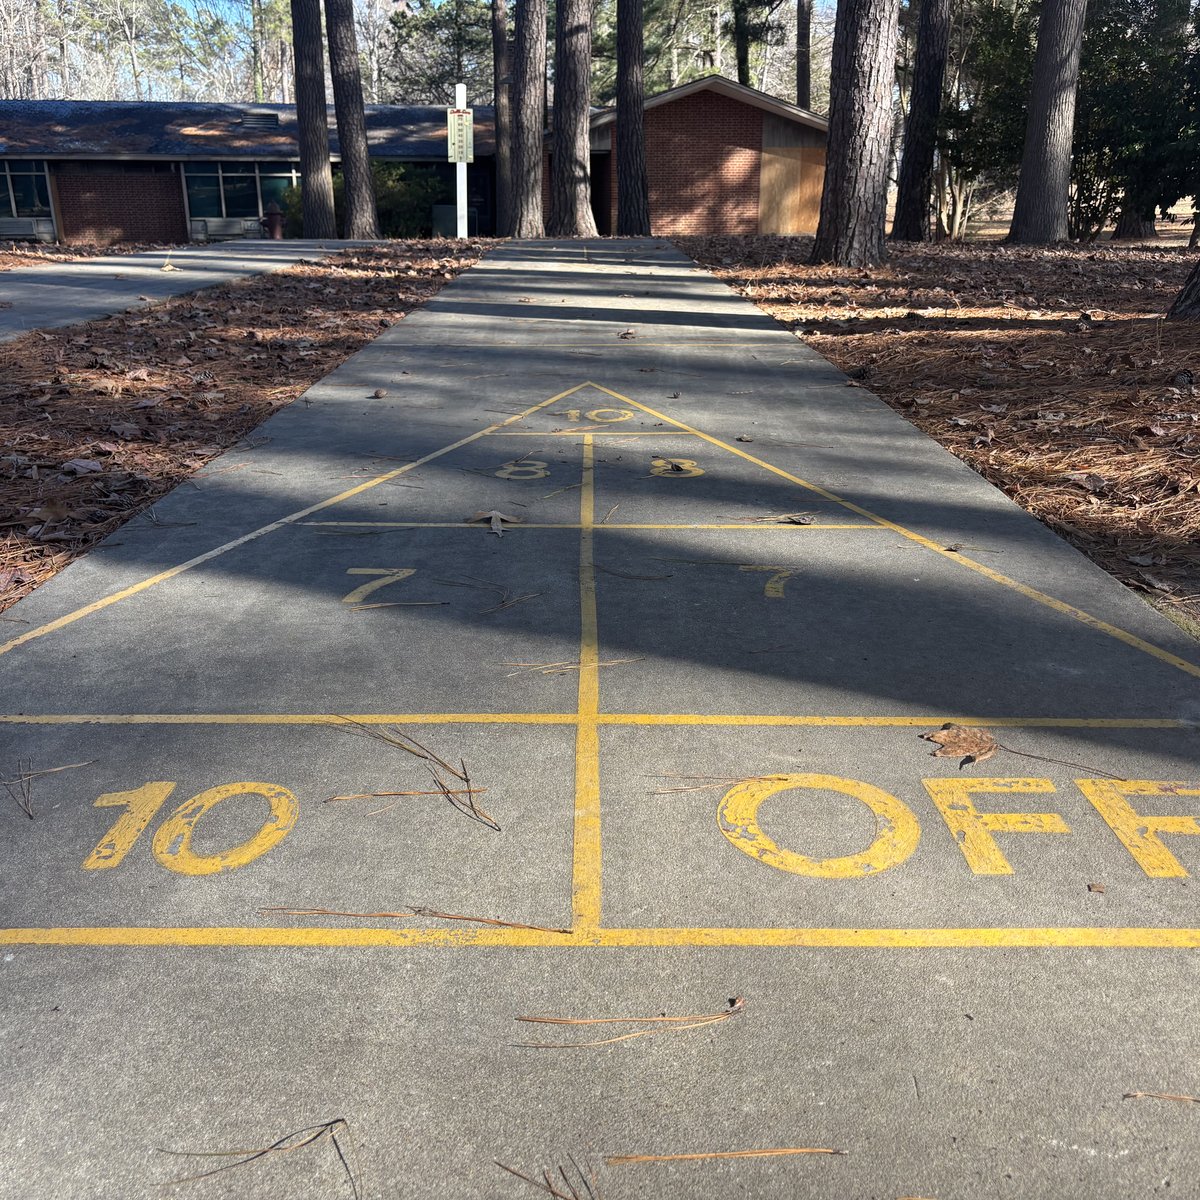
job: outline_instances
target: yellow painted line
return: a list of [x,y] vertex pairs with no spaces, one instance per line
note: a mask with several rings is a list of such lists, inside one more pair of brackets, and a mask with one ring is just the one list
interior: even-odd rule
[[[1157,729],[1196,730],[1196,722],[1170,718],[1098,718],[949,715],[897,716],[629,713],[596,713],[595,723],[606,726],[723,726],[883,728],[894,727],[932,727],[952,722],[969,726],[1086,729]],[[40,714],[0,714],[0,725],[175,725],[284,726],[337,725],[348,719],[361,724],[484,724],[575,725],[579,716],[573,713],[333,713],[240,714],[218,713],[122,714],[118,713]]]
[[587,433],[602,437],[658,437],[677,438],[681,436],[695,436],[676,429],[633,431],[607,430],[598,428],[594,430],[560,430],[547,432],[535,431],[504,431],[491,435],[499,437],[523,437],[530,438],[553,437],[572,437],[581,438]]
[[905,537],[942,557],[977,573],[1032,600],[1126,644],[1190,675],[1200,678],[1200,666],[1129,632],[1093,616],[1085,611],[1002,574],[955,551],[949,551],[938,543],[742,450],[603,386],[592,384],[595,388],[620,401],[696,435],[711,444],[838,504]]
[[580,590],[580,666],[578,688],[572,886],[573,928],[589,932],[599,927],[601,916],[601,849],[598,714],[599,702],[599,658],[596,583],[593,550],[594,500],[594,446],[591,434],[585,434],[582,451],[582,482],[580,502],[579,586]]
[[147,947],[308,947],[355,948],[429,946],[505,948],[598,948],[715,947],[880,949],[988,949],[1051,948],[1074,949],[1200,949],[1200,928],[1106,927],[883,928],[638,928],[579,930],[567,933],[528,929],[493,928],[265,927],[107,927],[35,927],[0,929],[0,945]]
[[296,725],[343,725],[347,720],[366,725],[399,724],[500,724],[571,725],[577,721],[576,713],[409,713],[375,714],[350,713],[336,714],[228,714],[224,713],[168,714],[0,714],[0,724],[59,725],[87,724],[110,725]]
[[[607,522],[594,525],[592,530],[734,530],[756,532],[823,530],[867,530],[891,532],[877,523],[830,522],[805,524],[717,523],[704,524],[630,523]],[[441,522],[332,521],[301,522],[303,527],[406,529],[413,528],[466,529],[485,532],[490,532],[486,523]],[[504,526],[505,533],[534,529],[563,529],[578,530],[584,527],[578,523],[556,523],[523,522]]]
[[456,441],[409,463],[368,480],[331,498],[297,511],[159,573],[16,637],[0,645],[0,655],[168,580],[279,529],[298,522],[315,513],[352,498],[456,450],[565,398],[587,385],[581,384],[560,393],[502,421]]
[[931,727],[949,722],[973,726],[1051,728],[1117,729],[1197,729],[1197,722],[1168,718],[1097,718],[961,716],[935,715],[924,716],[784,715],[737,714],[600,713],[596,719],[600,725],[667,726],[743,726],[887,728],[891,727]]

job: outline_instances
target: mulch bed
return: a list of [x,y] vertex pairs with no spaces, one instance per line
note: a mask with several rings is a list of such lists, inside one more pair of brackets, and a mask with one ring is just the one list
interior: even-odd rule
[[1046,249],[979,244],[896,247],[882,267],[860,270],[808,266],[809,238],[678,238],[680,248],[714,272],[1112,573],[1196,633],[1200,616],[1200,322],[1166,322],[1161,318],[1196,260],[1182,248],[1101,245]]
[[385,329],[428,300],[485,252],[485,242],[417,241],[349,251],[321,264],[303,264],[265,276],[196,292],[138,311],[56,330],[33,332],[0,347],[0,610],[7,608],[250,432]]
[[23,242],[0,242],[0,271],[64,262],[79,261],[89,258],[121,254],[129,254],[150,250],[164,250],[171,247],[158,244],[140,244],[124,243],[114,246],[51,244]]

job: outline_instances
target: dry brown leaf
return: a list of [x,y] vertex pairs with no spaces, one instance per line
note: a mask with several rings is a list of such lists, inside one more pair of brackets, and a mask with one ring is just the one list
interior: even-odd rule
[[940,730],[919,734],[922,739],[935,743],[939,747],[932,752],[933,757],[961,757],[959,769],[973,763],[985,761],[993,757],[1000,747],[991,734],[982,729],[964,726],[948,721]]

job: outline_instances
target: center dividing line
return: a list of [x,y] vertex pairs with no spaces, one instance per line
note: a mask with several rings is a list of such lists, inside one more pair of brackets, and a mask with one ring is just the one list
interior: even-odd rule
[[594,445],[592,435],[585,433],[582,450],[582,481],[580,507],[579,583],[580,591],[580,663],[578,692],[572,900],[572,928],[582,937],[599,928],[601,916],[601,855],[598,722],[599,690],[597,605],[594,560]]

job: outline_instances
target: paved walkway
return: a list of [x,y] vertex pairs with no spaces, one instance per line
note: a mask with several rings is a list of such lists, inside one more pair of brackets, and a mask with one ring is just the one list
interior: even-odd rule
[[[226,456],[8,613],[0,656],[0,754],[15,796],[0,809],[2,1095],[8,1099],[6,1196],[161,1197],[163,1183],[231,1162],[160,1154],[263,1146],[332,1119],[369,1196],[531,1196],[496,1160],[530,1176],[589,1162],[606,1197],[1125,1197],[1189,1191],[1198,1167],[1193,1106],[1125,1092],[1196,1094],[1196,990],[1200,673],[1197,645],[863,390],[664,243],[610,242],[501,248],[262,427],[258,449]],[[350,1196],[335,1147],[328,1139],[188,1185],[190,1196]],[[917,736],[950,721],[985,727],[1004,748],[963,768]],[[786,1147],[842,1153],[624,1163],[609,1156],[698,1155]],[[690,1017],[681,1023],[527,1024],[524,1015],[572,1018]]]
[[210,286],[285,268],[301,261],[314,261],[359,243],[306,241],[236,240],[127,254],[118,254],[0,272],[0,342],[10,340],[32,329],[60,326],[92,320]]

